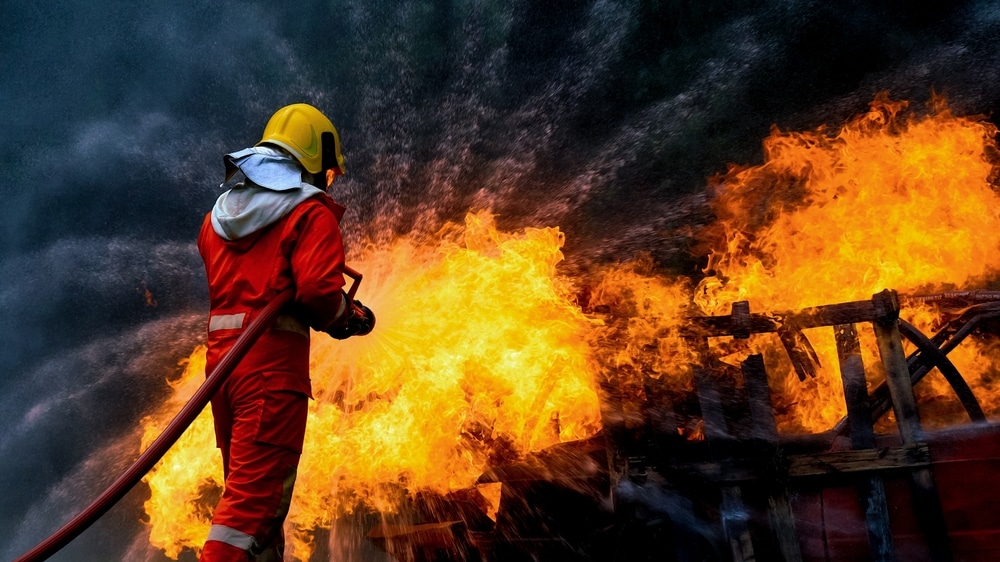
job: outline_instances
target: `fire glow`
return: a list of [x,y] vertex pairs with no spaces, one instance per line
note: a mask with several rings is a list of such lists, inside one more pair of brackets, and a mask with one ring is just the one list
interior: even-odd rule
[[[286,528],[293,556],[306,561],[312,551],[311,532],[358,507],[392,513],[402,497],[424,490],[442,494],[472,487],[477,477],[491,466],[561,442],[593,436],[601,429],[598,380],[607,369],[653,376],[682,388],[689,356],[677,335],[686,314],[727,314],[733,301],[748,300],[755,311],[789,310],[822,304],[867,299],[885,287],[908,293],[984,288],[1000,267],[1000,200],[992,184],[996,170],[996,127],[984,121],[953,116],[940,101],[927,117],[908,116],[905,104],[880,96],[867,112],[835,132],[783,133],[776,130],[764,141],[764,165],[732,169],[719,179],[714,206],[718,221],[704,231],[710,266],[700,281],[661,277],[640,263],[616,265],[588,282],[566,279],[557,272],[564,235],[556,228],[529,229],[516,233],[499,232],[488,212],[470,213],[464,225],[446,227],[435,240],[402,239],[388,247],[372,248],[354,266],[367,276],[359,297],[376,311],[379,325],[371,336],[338,342],[320,335],[313,339],[311,374],[315,393],[295,496]],[[199,548],[208,532],[211,509],[223,482],[207,410],[146,479],[153,494],[146,504],[151,543],[175,559],[183,548]],[[833,342],[809,333],[821,366],[815,378],[800,381],[789,365],[768,366],[774,393],[788,408],[777,412],[782,431],[812,432],[829,428],[845,414]],[[160,414],[145,420],[144,448],[204,378],[204,350],[195,350],[173,397]],[[956,349],[950,356],[975,389],[989,385],[987,350],[973,347]],[[903,309],[909,320],[927,332],[933,321],[928,310]],[[756,337],[735,353],[755,352],[776,344]],[[923,395],[951,394],[932,374]],[[1000,405],[987,400],[983,406],[991,415]]]
[[[469,214],[463,227],[449,227],[434,245],[404,239],[353,264],[367,275],[360,297],[378,313],[378,328],[371,336],[338,342],[320,334],[314,338],[311,371],[314,394],[294,501],[289,516],[290,542],[297,558],[308,559],[310,530],[329,525],[331,518],[353,509],[358,501],[381,511],[392,511],[401,493],[429,490],[442,493],[471,486],[496,455],[509,448],[523,453],[594,434],[599,428],[598,399],[592,384],[591,329],[593,323],[570,301],[571,286],[554,272],[564,237],[557,228],[529,229],[515,235],[498,232],[489,213]],[[147,506],[151,522],[151,542],[175,558],[183,546],[201,547],[210,522],[200,493],[221,486],[221,473],[204,472],[208,485],[186,480],[175,489],[172,482],[186,478],[180,472],[203,458],[218,463],[208,410],[147,479],[154,494]],[[158,435],[161,422],[148,421],[148,440]],[[173,490],[168,503],[158,491],[168,487]],[[200,381],[203,374],[193,367],[188,374]]]
[[[753,168],[733,169],[721,179],[720,193],[713,203],[719,221],[711,228],[709,275],[697,286],[694,299],[704,314],[726,314],[733,301],[748,300],[757,311],[784,311],[830,303],[865,300],[887,287],[908,294],[984,288],[1000,269],[1000,201],[994,183],[997,167],[996,127],[989,122],[953,116],[940,98],[932,101],[932,113],[922,119],[906,113],[907,102],[893,102],[883,93],[861,114],[837,132],[783,133],[776,130],[764,142],[765,164]],[[800,383],[794,374],[770,383],[793,408],[778,420],[786,430],[818,431],[829,428],[846,413],[835,345],[829,329],[808,334],[822,366],[816,377]],[[970,346],[953,352],[951,357],[973,387],[992,363],[975,358],[982,351]],[[931,333],[935,315],[929,309],[907,306],[901,314],[925,333]],[[866,367],[878,368],[874,343],[864,352]],[[952,395],[946,384],[939,384],[936,394]],[[934,376],[931,388],[943,380]]]

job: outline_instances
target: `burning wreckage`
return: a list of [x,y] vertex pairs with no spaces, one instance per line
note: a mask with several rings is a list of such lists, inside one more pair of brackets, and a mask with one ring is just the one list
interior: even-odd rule
[[[663,294],[602,286],[603,298],[581,298],[605,322],[603,366],[598,374],[601,431],[505,461],[503,442],[473,489],[447,494],[418,495],[396,516],[381,516],[366,536],[398,560],[568,561],[841,560],[992,560],[1000,558],[1000,519],[994,482],[1000,462],[1000,425],[987,419],[995,414],[996,349],[1000,349],[1000,292],[988,290],[920,292],[927,287],[989,286],[997,266],[997,219],[995,126],[953,118],[943,107],[926,119],[896,119],[903,106],[881,97],[869,112],[832,136],[775,133],[765,143],[766,162],[762,167],[729,171],[714,205],[721,222],[708,276],[693,291],[697,308],[658,328],[642,319],[642,307],[666,307]],[[960,161],[948,161],[946,145],[969,133]],[[943,175],[960,179],[955,194],[931,185]],[[968,197],[973,175],[977,204],[930,200]],[[474,490],[500,487],[491,506]],[[824,295],[847,296],[835,304],[813,305]],[[750,301],[770,303],[768,310],[751,310]],[[550,421],[557,436],[561,419],[554,413]],[[858,287],[874,289],[859,299]],[[800,202],[781,201],[794,192]],[[475,431],[467,439],[489,440]]]
[[[564,238],[558,228],[530,228],[514,234],[499,231],[490,213],[474,213],[437,233],[372,246],[355,266],[371,278],[363,297],[379,314],[380,329],[349,349],[317,337],[311,347],[314,402],[286,529],[287,552],[297,560],[366,560],[373,544],[398,561],[507,561],[992,560],[1000,556],[1000,524],[993,481],[1000,459],[1000,322],[1000,251],[997,126],[981,118],[955,117],[939,99],[920,117],[881,94],[868,111],[837,131],[773,132],[764,142],[764,165],[732,169],[712,182],[719,188],[709,202],[716,220],[693,237],[709,262],[700,280],[664,278],[642,259],[568,279],[556,274]],[[209,411],[205,409],[144,479],[150,494],[144,505],[149,544],[173,559],[191,560],[207,533],[210,509],[223,484]],[[143,419],[143,458],[157,446],[167,424],[204,381],[204,348],[195,349],[163,410]]]
[[[494,523],[463,494],[423,498],[413,513],[420,522],[376,525],[367,536],[400,560],[993,560],[1000,554],[1000,513],[993,509],[996,471],[1000,456],[1000,425],[989,423],[979,400],[947,354],[967,339],[1000,337],[1000,292],[954,292],[901,300],[933,304],[946,320],[930,338],[900,316],[901,298],[888,289],[865,300],[779,313],[752,313],[746,301],[734,303],[730,315],[688,318],[684,336],[702,356],[694,370],[695,402],[664,388],[663,381],[645,375],[638,389],[611,372],[602,385],[603,432],[590,439],[560,444],[520,462],[495,467],[482,475],[478,483],[503,485]],[[800,379],[815,376],[816,354],[803,331],[825,329],[834,336],[848,414],[830,430],[814,434],[783,435],[776,426],[765,355],[750,353],[735,367],[712,356],[710,338],[729,338],[736,343],[765,333],[776,338]],[[935,368],[947,382],[970,423],[930,430],[923,429],[913,387]],[[866,372],[859,336],[862,325],[871,329],[880,355],[875,378]],[[699,426],[699,439],[684,438],[684,427]],[[880,380],[869,393],[868,380]]]

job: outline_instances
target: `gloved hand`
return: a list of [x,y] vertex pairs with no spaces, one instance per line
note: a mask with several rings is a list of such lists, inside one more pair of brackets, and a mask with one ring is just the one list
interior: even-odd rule
[[355,300],[349,303],[350,309],[350,313],[346,322],[327,331],[330,336],[336,339],[341,340],[349,338],[353,336],[361,336],[369,334],[374,328],[376,319],[374,314],[371,309],[363,305],[360,301]]

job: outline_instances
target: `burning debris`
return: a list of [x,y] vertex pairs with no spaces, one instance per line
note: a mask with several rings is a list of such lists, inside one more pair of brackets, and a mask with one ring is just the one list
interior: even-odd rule
[[[641,560],[646,548],[711,559],[770,554],[798,560],[832,548],[827,528],[821,545],[806,535],[829,495],[816,480],[851,468],[887,466],[913,481],[915,502],[944,518],[951,506],[936,507],[923,429],[995,416],[995,341],[987,336],[997,308],[986,291],[962,296],[953,290],[987,291],[1000,265],[1000,199],[996,191],[996,127],[981,119],[953,116],[939,99],[924,116],[907,112],[907,104],[879,96],[868,111],[837,131],[775,132],[764,142],[765,163],[731,170],[714,181],[716,222],[701,231],[709,266],[699,279],[665,278],[642,260],[609,268],[587,282],[558,275],[563,235],[556,227],[501,233],[486,212],[470,213],[464,226],[449,226],[434,240],[403,239],[390,246],[369,248],[357,266],[382,284],[366,287],[365,301],[380,311],[379,331],[349,347],[317,338],[312,352],[314,393],[306,444],[288,524],[292,553],[301,560],[336,547],[315,543],[316,534],[347,518],[371,523],[363,532],[398,559],[513,559],[543,552],[556,559]],[[150,542],[172,558],[202,542],[209,526],[207,509],[223,478],[213,449],[211,413],[206,412],[148,478]],[[203,350],[195,350],[173,400],[183,401],[203,377]],[[876,505],[899,481],[867,473],[862,493]],[[887,548],[889,516],[875,509],[860,525],[883,526],[870,545]],[[146,420],[147,435],[154,437],[177,404],[170,403],[162,416]],[[906,400],[933,405],[934,419],[918,420]],[[930,532],[926,544],[936,554],[947,538]],[[883,444],[897,423],[902,441]],[[750,493],[741,484],[753,481],[767,483]],[[787,482],[810,481],[790,494]],[[873,426],[892,403],[895,414]],[[915,297],[948,291],[950,297]]]

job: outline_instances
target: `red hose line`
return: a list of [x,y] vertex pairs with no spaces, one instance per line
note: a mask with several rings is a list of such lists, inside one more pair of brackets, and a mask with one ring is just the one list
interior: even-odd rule
[[83,511],[44,541],[13,562],[33,562],[45,560],[69,543],[102,516],[134,487],[139,481],[163,456],[201,412],[222,384],[244,357],[285,304],[292,298],[294,291],[290,289],[277,295],[254,319],[202,385],[161,434],[117,480]]

